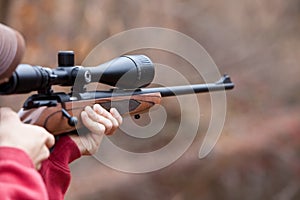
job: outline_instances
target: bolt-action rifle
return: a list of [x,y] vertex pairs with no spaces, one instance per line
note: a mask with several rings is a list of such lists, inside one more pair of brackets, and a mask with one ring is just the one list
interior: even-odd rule
[[[121,115],[129,114],[139,118],[139,114],[147,111],[153,106],[160,103],[162,97],[224,90],[233,89],[234,85],[231,81],[229,76],[225,75],[218,81],[214,83],[166,87],[144,88],[151,83],[154,77],[154,65],[148,57],[143,55],[126,55],[112,60],[96,67],[83,67],[74,65],[74,53],[71,51],[60,51],[58,54],[58,67],[55,69],[46,68],[38,66],[32,66],[24,64],[20,64],[15,71],[9,81],[0,85],[0,95],[28,93],[34,91],[38,92],[27,99],[19,113],[21,120],[26,123],[38,125],[43,127],[51,133],[57,135],[75,130],[75,129],[84,127],[80,118],[80,114],[86,106],[92,106],[97,103],[108,110],[112,107],[116,108]],[[113,86],[113,89],[106,91],[86,91],[86,85],[93,82],[98,82]],[[67,94],[63,92],[53,92],[52,85],[71,86],[71,92]]]

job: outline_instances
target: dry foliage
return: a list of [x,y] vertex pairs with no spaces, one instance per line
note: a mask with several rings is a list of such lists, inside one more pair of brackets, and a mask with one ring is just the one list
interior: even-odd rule
[[[225,1],[217,0],[164,0],[141,1],[125,0],[79,1],[71,0],[61,1],[57,0],[47,1],[15,0],[3,7],[5,0],[1,0],[0,5],[1,20],[21,31],[25,37],[28,44],[24,62],[53,68],[56,64],[56,51],[66,49],[75,50],[77,63],[80,64],[93,47],[113,34],[136,27],[159,26],[170,28],[183,32],[196,40],[206,48],[222,72],[230,74],[237,87],[227,95],[228,105],[227,119],[222,136],[212,153],[206,158],[201,160],[197,159],[198,147],[201,141],[201,129],[194,144],[180,159],[170,166],[157,172],[139,175],[125,174],[100,165],[93,158],[83,158],[72,165],[73,178],[66,199],[171,199],[175,200],[188,199],[270,199],[283,200],[300,198],[299,172],[300,168],[300,109],[299,105],[300,43],[299,25],[300,17],[300,2],[296,0],[263,0],[259,1],[247,0],[229,0]],[[10,106],[17,110],[28,95],[21,95],[10,97],[0,97],[0,105]],[[170,56],[159,52],[154,52],[155,60],[166,60],[169,65],[179,66],[177,59],[170,61]],[[110,52],[101,57],[99,63],[110,57]],[[204,109],[208,117],[210,111]],[[193,73],[184,75],[193,77]],[[179,116],[173,114],[174,119]]]

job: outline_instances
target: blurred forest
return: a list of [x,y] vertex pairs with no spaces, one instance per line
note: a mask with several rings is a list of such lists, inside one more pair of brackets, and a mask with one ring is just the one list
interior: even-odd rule
[[[279,200],[300,199],[300,77],[300,0],[294,0],[179,0],[154,0],[150,1],[118,0],[91,0],[87,1],[71,0],[60,1],[0,0],[0,21],[20,31],[26,39],[27,47],[23,62],[50,67],[56,67],[56,53],[60,50],[74,50],[76,54],[76,63],[80,64],[91,50],[100,42],[115,34],[132,28],[154,26],[170,28],[188,35],[204,46],[218,66],[221,72],[230,74],[236,85],[235,90],[227,92],[227,113],[225,125],[220,139],[212,152],[204,159],[198,160],[199,145],[206,127],[201,127],[193,144],[183,156],[170,166],[155,172],[144,174],[130,174],[119,172],[102,165],[92,157],[85,157],[71,164],[72,176],[71,184],[65,199],[170,199],[174,200],[191,199],[203,199],[207,200],[218,199],[228,200],[241,199],[270,199]],[[9,106],[18,111],[27,95],[0,97],[0,106]],[[171,66],[182,66],[185,62],[174,60],[164,53],[154,52],[155,60],[164,60]],[[205,108],[209,96],[203,95],[198,97],[204,107],[204,120],[210,116],[210,110]],[[104,61],[110,55],[104,55],[98,62]]]

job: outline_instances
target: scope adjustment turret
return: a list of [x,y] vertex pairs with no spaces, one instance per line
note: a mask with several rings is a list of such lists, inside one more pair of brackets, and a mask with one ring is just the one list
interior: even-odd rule
[[59,51],[58,54],[58,66],[61,67],[69,67],[74,66],[75,62],[74,53],[73,51]]

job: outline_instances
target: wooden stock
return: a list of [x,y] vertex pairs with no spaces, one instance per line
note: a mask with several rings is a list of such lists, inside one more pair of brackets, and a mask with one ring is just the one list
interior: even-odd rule
[[[156,104],[160,104],[161,98],[160,93],[148,93],[150,94],[145,94],[129,96],[125,96],[105,98],[87,100],[64,102],[66,103],[60,103],[54,107],[47,107],[45,106],[37,108],[26,110],[22,109],[18,112],[21,119],[24,123],[32,124],[44,127],[48,131],[54,135],[57,135],[69,132],[83,127],[80,115],[86,106],[92,106],[95,104],[99,104],[108,110],[112,107],[116,108],[122,116],[129,114],[133,115],[145,112],[149,110],[153,106]],[[78,121],[76,127],[68,125],[68,120],[62,113],[63,108],[72,116],[77,117]]]

